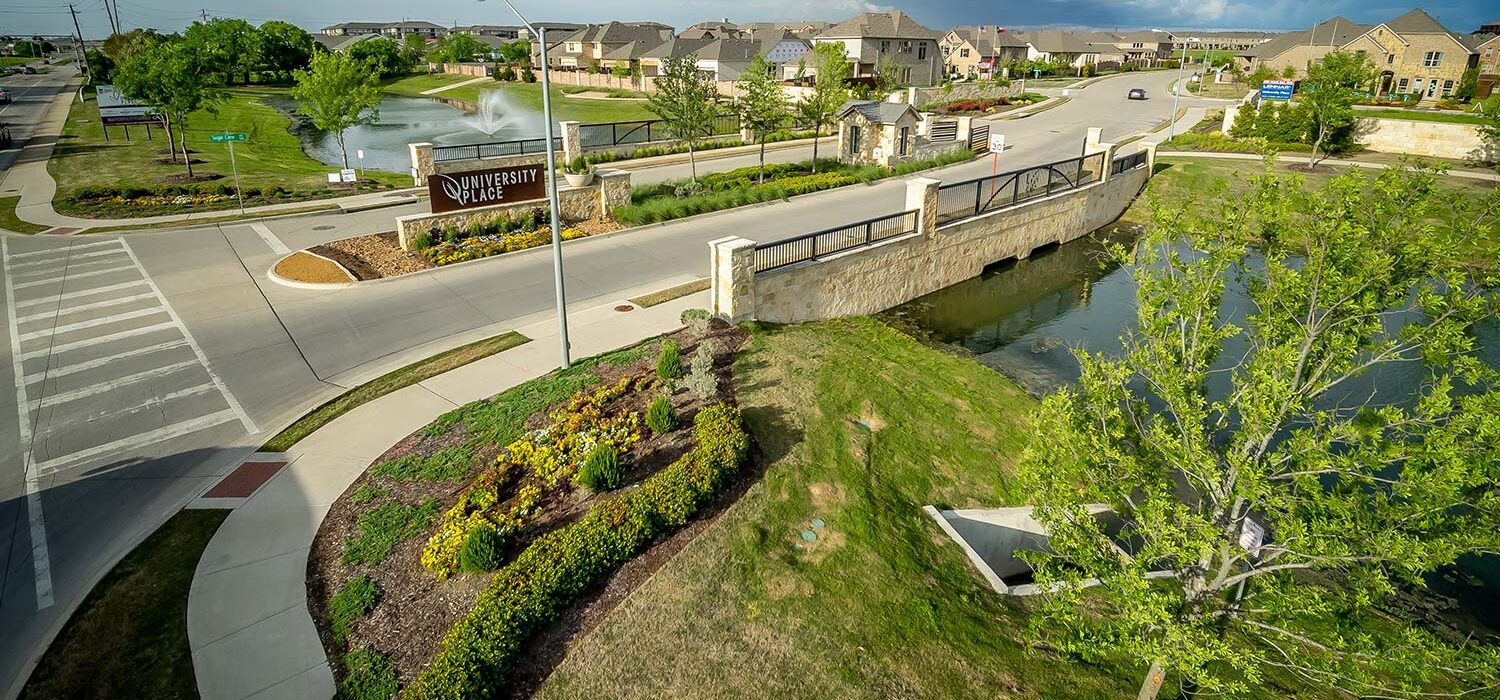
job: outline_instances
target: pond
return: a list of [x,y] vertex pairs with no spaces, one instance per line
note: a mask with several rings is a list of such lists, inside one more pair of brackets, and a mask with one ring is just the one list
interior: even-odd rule
[[[980,276],[914,300],[885,313],[887,318],[932,340],[962,349],[980,362],[1006,375],[1038,397],[1078,378],[1079,368],[1069,349],[1077,346],[1094,352],[1119,349],[1121,333],[1135,324],[1135,288],[1128,271],[1107,259],[1106,250],[1109,243],[1133,244],[1139,228],[1125,226],[1061,246],[1036,251],[1026,260],[997,263]],[[1500,556],[1460,559],[1459,577],[1434,577],[1433,587],[1459,600],[1465,610],[1490,629],[1500,629]],[[1425,370],[1417,363],[1388,364],[1346,385],[1341,398],[1376,395],[1391,403],[1405,403],[1422,381]],[[1500,321],[1492,320],[1477,328],[1481,358],[1491,366],[1500,367]],[[1226,308],[1231,316],[1240,316],[1248,303],[1243,290],[1231,284],[1226,294]],[[1470,575],[1483,582],[1481,587],[1457,583]],[[1229,385],[1209,386],[1211,394],[1223,395]],[[1225,357],[1237,356],[1236,348],[1226,348]]]
[[[411,168],[408,143],[427,142],[440,146],[540,137],[545,133],[540,113],[509,103],[500,92],[488,91],[483,94],[484,105],[430,98],[386,96],[380,102],[378,122],[353,127],[344,132],[350,167],[361,167],[356,155],[361,148],[365,153],[362,167],[406,174]],[[320,131],[303,122],[296,130],[303,142],[304,150],[312,157],[335,168],[341,164],[340,150],[332,133]],[[269,104],[287,113],[295,112],[298,103],[290,97],[277,96],[266,99]]]

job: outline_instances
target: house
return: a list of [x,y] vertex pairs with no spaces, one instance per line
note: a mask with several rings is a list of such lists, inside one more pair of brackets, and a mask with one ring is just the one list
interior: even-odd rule
[[451,31],[478,37],[487,36],[510,40],[520,39],[520,34],[524,27],[501,25],[473,25],[456,27]]
[[444,36],[449,33],[447,28],[427,21],[404,21],[394,22],[383,25],[380,32],[385,35],[399,40],[406,36],[414,34],[429,39]]
[[788,32],[802,39],[809,41],[818,34],[833,26],[831,22],[821,21],[783,21],[779,22],[747,22],[739,24],[738,28],[744,32],[752,32],[770,30]]
[[1473,34],[1500,34],[1500,20],[1495,20],[1481,25]]
[[[559,36],[548,33],[548,57],[551,69],[572,70],[587,70],[598,64],[605,55],[620,49],[633,42],[659,43],[671,37],[671,29],[657,23],[635,23],[629,24],[614,21],[603,25],[591,25]],[[535,58],[539,56],[540,42],[532,39],[532,53]]]
[[1414,9],[1393,20],[1375,25],[1356,37],[1340,45],[1343,51],[1361,51],[1367,54],[1380,72],[1375,87],[1376,94],[1418,99],[1423,102],[1439,100],[1453,95],[1465,71],[1479,61],[1474,48],[1421,9]]
[[352,46],[363,41],[385,38],[383,34],[374,33],[370,34],[346,35],[335,35],[321,34],[311,35],[314,41],[330,51],[346,51]]
[[1474,99],[1484,99],[1489,97],[1500,84],[1500,35],[1471,35],[1471,44],[1475,53],[1479,75],[1478,83]]
[[1374,27],[1357,23],[1340,16],[1335,16],[1317,24],[1309,30],[1285,33],[1237,53],[1242,67],[1251,72],[1265,68],[1280,76],[1290,69],[1294,75],[1304,75],[1308,62],[1320,59],[1325,55],[1359,37]]
[[1177,37],[1178,42],[1174,49],[1179,50],[1185,48],[1188,52],[1204,51],[1225,51],[1236,53],[1247,51],[1278,36],[1276,33],[1257,31],[1193,31],[1190,37],[1185,36]]
[[1121,62],[1143,67],[1155,67],[1165,60],[1171,59],[1174,51],[1174,36],[1170,33],[1158,30],[1143,30],[1141,31],[1110,32],[1111,41],[1102,43],[1110,43],[1122,56]]
[[1080,68],[1085,65],[1097,63],[1104,49],[1081,39],[1072,32],[1057,30],[1039,30],[1016,35],[1018,39],[1029,44],[1027,60],[1054,62]]
[[328,36],[350,36],[376,34],[380,34],[387,23],[377,22],[344,22],[321,28],[321,34]]
[[954,27],[939,42],[945,61],[945,74],[973,77],[989,79],[1003,67],[1026,58],[1029,46],[1013,33],[1007,33],[1003,28],[983,25],[976,27]]
[[641,67],[643,76],[647,78],[654,78],[662,73],[661,67],[664,60],[670,58],[682,58],[692,55],[696,55],[716,39],[699,38],[695,39],[678,36],[669,39],[653,47],[642,52],[638,60]]
[[849,101],[839,110],[838,155],[841,162],[859,165],[876,165],[889,166],[912,155],[915,151],[920,115],[911,105],[902,103],[863,101]]
[[936,84],[942,79],[943,58],[937,44],[942,34],[921,25],[901,11],[880,13],[865,13],[829,28],[813,38],[814,44],[835,43],[842,44],[853,65],[853,77],[872,77],[876,75],[878,65],[893,64],[896,68],[898,81],[905,84],[924,86]]
[[782,79],[796,78],[798,71],[805,67],[806,60],[812,50],[812,43],[789,30],[775,29],[752,30],[748,35],[756,44],[758,53],[777,68],[777,75]]

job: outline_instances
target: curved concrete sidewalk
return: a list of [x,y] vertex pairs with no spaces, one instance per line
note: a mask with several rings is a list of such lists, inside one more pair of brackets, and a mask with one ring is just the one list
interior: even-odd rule
[[[453,407],[498,393],[556,368],[557,342],[555,317],[517,329],[533,341],[392,393],[357,408],[304,438],[285,455],[289,463],[229,516],[211,540],[196,569],[188,604],[188,633],[199,691],[203,700],[240,700],[251,697],[326,700],[335,693],[333,675],[307,606],[305,571],[311,543],[328,508],[378,456],[398,441]],[[679,316],[684,309],[707,306],[708,292],[701,292],[653,307],[621,313],[614,308],[625,301],[570,313],[573,357],[584,357],[619,348],[680,327]]]

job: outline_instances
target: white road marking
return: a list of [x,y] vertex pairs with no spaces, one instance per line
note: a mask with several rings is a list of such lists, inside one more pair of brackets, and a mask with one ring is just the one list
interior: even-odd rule
[[18,308],[28,308],[34,306],[51,303],[60,303],[61,301],[95,295],[132,287],[144,285],[145,280],[134,280],[106,286],[31,299],[17,302]]
[[134,405],[116,410],[102,412],[94,415],[80,416],[68,421],[59,423],[54,421],[49,427],[53,429],[63,428],[70,429],[82,429],[99,420],[123,417],[146,410],[159,408],[166,403],[173,400],[203,394],[216,392],[216,388],[210,381],[204,383],[151,398]]
[[22,289],[55,284],[61,284],[81,278],[91,277],[131,270],[132,265],[126,265],[104,269],[68,275],[62,277],[55,277],[22,283],[14,285],[15,289]]
[[211,414],[165,426],[154,430],[138,434],[37,463],[36,467],[39,473],[52,474],[57,472],[59,466],[81,461],[101,455],[132,450],[159,442],[238,420],[236,412],[231,409],[225,409]]
[[122,297],[118,297],[101,301],[63,309],[32,314],[18,318],[17,323],[22,324],[39,320],[56,318],[67,314],[125,304],[146,299],[154,299],[154,294],[147,292]]
[[182,338],[141,348],[134,349],[91,360],[53,368],[29,374],[25,377],[28,383],[39,381],[46,378],[53,378],[65,376],[107,365],[115,361],[175,348],[186,347],[187,343]]
[[106,325],[123,321],[165,313],[164,309],[156,308],[147,308],[120,313],[110,316],[62,325],[23,334],[20,340],[25,341]]
[[8,255],[7,260],[25,259],[41,255],[47,255],[57,253],[66,253],[98,248],[108,246],[117,246],[122,242],[117,239],[84,244],[18,253]]
[[43,348],[25,353],[20,356],[23,361],[44,357],[108,342],[176,328],[174,323],[167,321],[149,326],[122,331],[106,335]]
[[[124,252],[123,249],[115,249],[81,254],[66,257],[62,260],[70,260],[74,261],[105,256],[118,255]],[[36,266],[55,265],[60,260],[38,260],[10,265],[10,269],[27,268]]]
[[[39,466],[33,463],[32,444],[32,428],[29,411],[17,410],[24,482],[27,501],[37,609],[41,610],[54,605],[49,556],[38,480]],[[10,275],[6,273],[4,281],[7,317],[10,321],[10,334],[11,352],[18,407],[30,406],[25,383],[21,378],[23,374],[19,340],[15,325],[15,295]],[[9,260],[8,239],[0,237],[0,260]]]
[[291,250],[281,242],[279,238],[264,224],[260,222],[254,222],[249,225],[267,244],[273,252],[279,255],[287,255],[291,253]]
[[108,392],[121,387],[169,375],[181,370],[197,366],[196,360],[188,360],[119,377],[66,392],[48,395],[32,402],[31,409],[35,409],[58,405]]

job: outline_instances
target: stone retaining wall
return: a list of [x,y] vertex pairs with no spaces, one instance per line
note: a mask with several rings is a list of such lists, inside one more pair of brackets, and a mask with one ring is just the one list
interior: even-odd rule
[[1146,184],[1154,161],[1154,147],[1148,148],[1148,164],[1114,176],[1109,174],[1115,146],[1105,143],[1089,148],[1089,152],[1105,152],[1105,180],[1084,187],[941,226],[936,226],[937,196],[942,182],[927,178],[908,179],[906,210],[920,210],[917,232],[880,243],[762,273],[754,272],[754,243],[738,236],[710,242],[713,310],[737,321],[752,319],[775,323],[792,323],[876,313],[979,275],[987,265],[1004,259],[1028,257],[1032,250],[1053,243],[1067,243],[1116,221]]
[[[569,187],[560,179],[558,193],[560,217],[563,221],[577,221],[591,219],[608,219],[614,209],[630,202],[630,173],[626,171],[598,170],[591,184],[583,187]],[[451,225],[461,228],[477,221],[486,223],[522,212],[548,209],[548,202],[545,198],[442,213],[416,214],[395,218],[401,248],[411,251],[410,242],[417,234]]]
[[1363,118],[1360,122],[1367,127],[1361,130],[1358,141],[1368,149],[1385,152],[1463,160],[1500,161],[1500,152],[1485,152],[1476,125],[1395,119]]
[[1020,80],[1007,87],[996,87],[988,83],[981,84],[969,82],[953,84],[951,90],[946,91],[941,87],[912,87],[907,89],[904,101],[909,104],[918,107],[929,104],[965,99],[983,99],[1015,96],[1021,94]]

